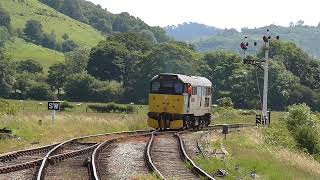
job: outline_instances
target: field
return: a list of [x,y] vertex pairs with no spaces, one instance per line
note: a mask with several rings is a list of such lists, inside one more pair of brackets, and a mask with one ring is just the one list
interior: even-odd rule
[[56,63],[64,61],[64,56],[62,53],[49,49],[45,48],[41,46],[38,46],[34,44],[25,42],[23,39],[17,38],[13,38],[13,40],[8,42],[6,45],[7,55],[16,61],[31,59],[39,62],[44,68],[45,69],[47,69],[52,65]]
[[41,106],[39,101],[28,101],[20,102],[15,101],[16,103],[20,103],[24,106],[23,110],[16,115],[10,116],[4,116],[0,117],[0,128],[7,128],[13,130],[13,134],[17,136],[15,139],[0,140],[0,153],[35,147],[54,143],[69,139],[74,137],[102,133],[143,129],[147,129],[146,120],[146,106],[136,106],[135,112],[131,114],[117,113],[96,113],[88,110],[85,105],[77,107],[72,112],[58,112],[54,124],[52,121],[52,116],[51,112],[47,110],[47,105],[45,101]]

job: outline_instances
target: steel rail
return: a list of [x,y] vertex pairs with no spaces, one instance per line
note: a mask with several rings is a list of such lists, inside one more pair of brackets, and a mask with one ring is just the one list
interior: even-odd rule
[[120,137],[108,140],[98,145],[94,150],[91,156],[91,165],[90,169],[91,179],[95,180],[99,180],[100,178],[99,179],[98,165],[97,167],[98,161],[97,162],[99,154],[100,153],[109,146],[117,141],[128,138],[132,137],[143,136],[148,136],[152,134],[151,131],[133,131],[127,134],[129,135],[125,137]]
[[48,161],[50,156],[52,156],[53,153],[57,151],[62,147],[67,144],[75,141],[78,140],[94,137],[107,136],[121,134],[125,135],[129,135],[135,133],[147,133],[152,131],[150,130],[139,130],[137,131],[127,131],[112,133],[108,133],[93,135],[84,136],[71,139],[63,142],[59,144],[49,151],[43,159],[41,164],[39,168],[37,173],[36,180],[40,180],[44,179],[46,169],[48,165]]
[[175,135],[178,140],[180,154],[182,159],[186,162],[189,162],[192,166],[192,171],[196,173],[198,175],[207,179],[211,180],[215,180],[212,176],[207,173],[195,164],[191,158],[187,155],[184,145],[184,141],[182,139],[180,135],[180,133],[176,133]]
[[154,142],[155,136],[156,131],[154,131],[151,136],[147,144],[145,151],[145,161],[147,166],[149,170],[150,171],[155,173],[157,177],[163,180],[165,180],[165,178],[162,174],[156,167],[152,160],[151,155],[151,150]]

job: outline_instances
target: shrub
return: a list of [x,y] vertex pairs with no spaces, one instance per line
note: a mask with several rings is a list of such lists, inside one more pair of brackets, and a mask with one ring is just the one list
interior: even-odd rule
[[10,103],[7,101],[0,99],[0,116],[3,115],[14,115],[20,111],[21,109],[20,105],[16,104]]
[[114,103],[110,103],[106,104],[94,104],[88,105],[88,108],[99,113],[108,113],[112,112],[117,113],[133,113],[134,111],[134,107],[129,105],[125,106],[121,105],[118,105]]
[[60,110],[62,111],[69,110],[73,109],[74,107],[72,104],[66,101],[63,101],[60,106]]
[[266,143],[271,145],[278,146],[286,148],[293,149],[297,146],[296,142],[290,132],[287,128],[285,123],[280,121],[280,122],[275,124],[271,124],[268,128],[263,129],[263,131],[264,137],[263,135],[264,140]]
[[315,114],[312,113],[309,107],[305,104],[298,104],[300,105],[295,105],[289,106],[289,114],[287,118],[286,119],[286,123],[289,130],[293,136],[297,143],[298,147],[305,150],[310,154],[318,158],[320,153],[320,136],[318,132],[317,127],[319,125],[319,121],[316,118]]
[[225,98],[221,98],[217,100],[217,102],[218,106],[226,108],[232,108],[233,107],[233,103],[231,98],[229,97],[223,97]]
[[54,93],[53,93],[48,85],[44,83],[35,83],[31,84],[27,91],[27,97],[32,99],[35,100],[50,100],[55,99]]

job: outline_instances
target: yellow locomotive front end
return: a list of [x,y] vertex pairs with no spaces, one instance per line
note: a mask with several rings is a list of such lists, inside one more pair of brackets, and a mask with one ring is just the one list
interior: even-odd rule
[[179,129],[184,127],[183,117],[186,111],[186,99],[188,96],[185,92],[185,84],[178,79],[177,76],[171,75],[160,75],[151,81],[151,85],[149,97],[149,106],[148,121],[148,125],[156,129]]

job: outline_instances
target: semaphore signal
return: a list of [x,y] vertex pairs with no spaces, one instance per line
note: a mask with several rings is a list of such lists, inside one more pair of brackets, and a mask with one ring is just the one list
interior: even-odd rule
[[[264,85],[263,94],[262,113],[262,124],[265,124],[270,123],[270,115],[268,112],[267,104],[268,90],[268,84],[269,56],[270,43],[272,38],[271,38],[269,29],[268,28],[266,33],[262,38],[264,45],[263,43],[263,48],[265,55],[264,59],[263,60],[259,60],[259,59],[249,55],[246,53],[249,47],[249,42],[247,41],[247,37],[245,37],[245,41],[241,42],[240,45],[241,50],[242,48],[244,58],[242,63],[252,65],[259,67],[264,70]],[[253,46],[256,47],[258,43],[254,41]],[[278,40],[281,38],[278,36],[276,36],[276,39]]]

